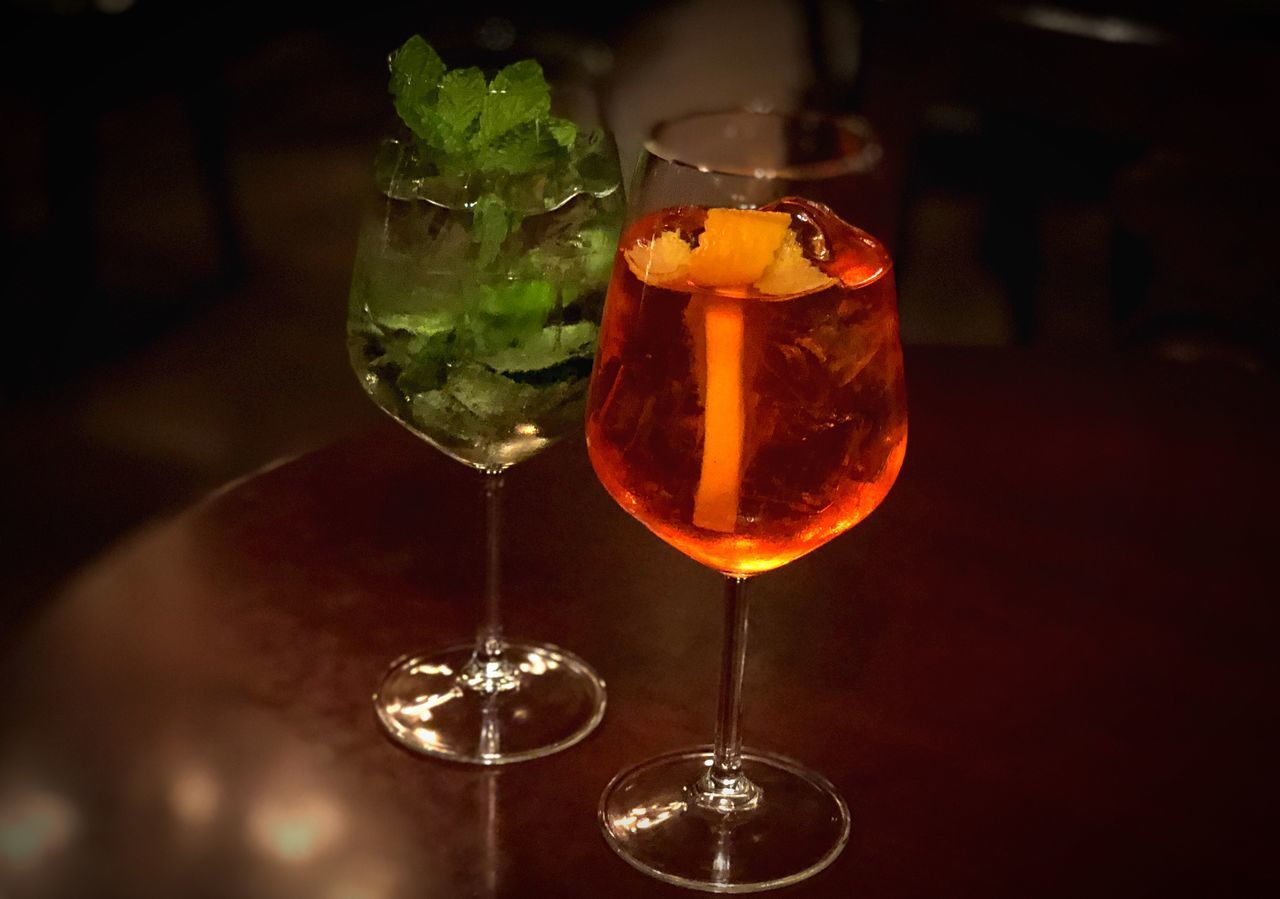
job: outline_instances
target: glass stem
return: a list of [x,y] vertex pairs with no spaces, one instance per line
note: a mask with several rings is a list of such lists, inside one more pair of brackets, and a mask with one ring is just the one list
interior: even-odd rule
[[725,814],[749,810],[759,804],[762,791],[742,773],[740,724],[741,714],[741,692],[745,661],[748,614],[748,606],[745,594],[746,578],[727,576],[725,586],[725,611],[720,683],[713,760],[706,773],[690,789],[693,802],[700,807]]
[[502,656],[502,630],[500,612],[501,574],[501,500],[503,481],[502,473],[497,471],[485,471],[484,476],[486,548],[485,564],[484,615],[477,636],[476,655],[484,661],[496,661]]
[[484,474],[486,547],[485,552],[485,576],[483,617],[477,633],[474,652],[471,660],[461,673],[460,678],[463,684],[473,689],[490,694],[512,689],[519,685],[519,669],[504,657],[505,643],[503,639],[500,611],[501,579],[501,501],[503,478],[501,470],[486,470]]

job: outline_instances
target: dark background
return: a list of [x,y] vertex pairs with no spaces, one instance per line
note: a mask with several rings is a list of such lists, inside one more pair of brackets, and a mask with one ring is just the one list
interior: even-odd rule
[[487,4],[474,16],[421,4],[200,3],[152,0],[28,2],[5,8],[0,49],[0,186],[6,338],[0,358],[1,461],[5,476],[0,626],[7,640],[61,581],[114,539],[233,477],[364,427],[377,416],[346,368],[342,331],[354,236],[376,140],[390,122],[384,56],[412,32],[421,32],[456,65],[514,46],[574,60],[597,77],[628,168],[646,128],[659,117],[693,109],[750,104],[816,107],[867,114],[883,136],[895,216],[885,235],[898,260],[904,335],[908,342],[1006,346],[1073,355],[1154,354],[1192,366],[1231,367],[1273,380],[1280,360],[1280,268],[1275,247],[1280,186],[1275,128],[1279,4],[1257,0],[1207,3],[1117,2],[1004,3],[700,2],[677,4]]

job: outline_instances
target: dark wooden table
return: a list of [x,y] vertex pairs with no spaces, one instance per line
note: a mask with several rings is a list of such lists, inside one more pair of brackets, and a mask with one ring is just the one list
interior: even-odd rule
[[[853,811],[852,841],[838,862],[788,895],[878,897],[1249,896],[1276,888],[1278,595],[1274,587],[1280,392],[1276,380],[1210,369],[974,351],[909,352],[912,426],[906,468],[886,504],[852,534],[754,585],[745,715],[747,743],[797,757],[827,774]],[[480,487],[466,471],[391,425],[243,480],[123,544],[81,575],[6,655],[0,713],[0,895],[92,897],[626,897],[682,894],[632,871],[605,847],[594,818],[599,791],[621,766],[711,737],[720,620],[718,580],[646,533],[603,494],[576,442],[556,447],[509,477],[506,611],[510,633],[555,641],[591,660],[609,683],[609,709],[601,729],[577,747],[547,759],[487,772],[424,760],[396,748],[377,730],[368,698],[386,663],[403,651],[467,639],[477,615],[481,532]]]

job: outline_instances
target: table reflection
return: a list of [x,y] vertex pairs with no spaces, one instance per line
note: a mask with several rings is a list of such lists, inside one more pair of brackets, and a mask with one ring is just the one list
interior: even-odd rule
[[[651,897],[656,886],[618,860],[599,836],[596,799],[621,760],[689,744],[701,735],[714,701],[687,688],[711,675],[689,648],[717,637],[702,573],[671,559],[605,498],[576,488],[592,476],[581,447],[548,464],[513,501],[520,518],[539,521],[539,538],[513,546],[512,615],[606,662],[619,707],[600,730],[569,753],[499,771],[465,770],[406,753],[384,738],[370,709],[368,687],[407,641],[464,640],[473,624],[474,550],[467,542],[471,491],[391,425],[250,480],[137,537],[78,577],[0,665],[0,896],[404,899],[427,897]],[[1276,751],[1257,709],[1257,684],[1274,670],[1274,580],[1254,552],[1263,519],[1240,512],[1275,506],[1258,487],[1275,466],[1271,432],[1225,419],[1226,409],[1264,408],[1274,392],[1163,371],[1145,375],[967,354],[922,357],[913,401],[924,411],[912,485],[868,523],[870,538],[802,560],[785,590],[761,581],[760,654],[748,672],[761,696],[746,712],[746,733],[776,737],[794,755],[819,761],[858,799],[854,850],[795,895],[924,895],[944,880],[965,896],[1024,897],[1049,865],[1064,875],[1059,893],[1082,894],[1104,874],[1120,893],[1210,896],[1222,870],[1262,881],[1269,794],[1263,777]],[[681,794],[630,798],[613,818],[637,837],[680,839]],[[1061,422],[1144,463],[1146,475],[1062,448]],[[1191,511],[1166,488],[1183,471],[1215,471],[1225,479]],[[455,705],[410,693],[418,727],[430,728]],[[963,431],[971,420],[999,422],[1026,396],[1035,396],[1017,426]],[[1191,406],[1157,401],[1171,377],[1199,401]],[[1111,495],[1113,516],[1068,496]],[[984,851],[1013,861],[1007,866],[973,866]],[[564,561],[586,527],[591,549]],[[730,843],[753,838],[746,826],[726,836]],[[1195,566],[1165,565],[1171,551]],[[1220,602],[1226,570],[1233,602]],[[1224,446],[1227,432],[1252,438]],[[902,532],[921,543],[905,553]]]
[[[312,617],[315,605],[286,606],[262,601],[251,571],[229,578],[216,546],[201,542],[198,529],[178,524],[159,539],[163,572],[198,571],[206,574],[163,589],[128,570],[111,573],[126,584],[127,601],[105,620],[97,589],[119,585],[111,576],[85,586],[29,642],[34,655],[46,644],[64,647],[48,677],[20,687],[8,683],[0,702],[0,727],[21,737],[0,756],[0,893],[76,895],[180,895],[199,882],[218,895],[336,899],[389,899],[441,895],[498,895],[502,881],[501,794],[496,770],[464,771],[404,753],[384,738],[368,711],[367,672],[346,677],[342,668],[367,661],[371,671],[382,665],[384,648],[339,646]],[[428,736],[435,716],[456,694],[418,696],[402,710]],[[51,717],[59,696],[79,695],[84,715]],[[536,657],[518,660],[524,676],[541,677],[554,663]],[[130,700],[121,715],[120,696]]]
[[24,785],[10,791],[0,799],[0,870],[6,869],[17,875],[35,874],[44,866],[53,862],[57,855],[73,841],[80,824],[80,814],[69,799],[48,789],[34,785]]
[[207,767],[193,764],[176,771],[172,778],[168,796],[171,809],[180,822],[192,827],[207,825],[217,814],[222,797],[222,791],[218,781]]
[[[220,894],[271,897],[316,896],[322,899],[395,899],[428,895],[452,895],[459,884],[471,884],[469,895],[498,896],[502,882],[501,793],[498,770],[459,772],[437,766],[434,788],[417,779],[411,789],[384,773],[376,789],[367,788],[365,762],[309,744],[283,726],[254,718],[251,722],[217,724],[235,751],[214,754],[188,738],[152,734],[152,753],[139,752],[115,778],[111,794],[80,804],[58,786],[39,784],[21,770],[4,771],[13,786],[0,793],[0,895],[13,886],[42,893],[123,887],[145,879],[162,891],[179,890],[213,872]],[[98,839],[76,841],[86,829]],[[75,865],[61,865],[70,850]],[[413,758],[412,766],[434,766]]]

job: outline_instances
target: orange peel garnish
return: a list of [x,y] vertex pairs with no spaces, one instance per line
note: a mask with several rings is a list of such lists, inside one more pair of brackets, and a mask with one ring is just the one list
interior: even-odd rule
[[745,287],[758,280],[773,261],[789,230],[791,219],[788,213],[716,208],[708,210],[703,231],[689,261],[689,280],[705,287]]
[[828,275],[806,258],[795,233],[789,229],[772,261],[752,286],[758,293],[771,297],[793,296],[811,293],[824,289],[836,283],[836,279]]
[[743,372],[744,326],[743,301],[704,293],[705,311],[705,358],[704,437],[699,479],[695,495],[692,521],[696,527],[731,534],[736,529],[741,487],[745,416]]
[[624,252],[624,258],[631,271],[641,282],[654,286],[672,286],[686,284],[693,249],[676,231],[663,231],[649,241],[640,241]]

